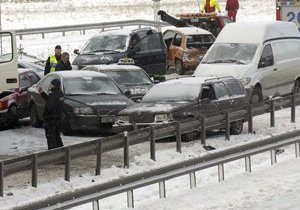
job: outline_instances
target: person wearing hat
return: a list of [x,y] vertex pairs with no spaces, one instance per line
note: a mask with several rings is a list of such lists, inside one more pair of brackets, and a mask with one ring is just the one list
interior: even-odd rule
[[61,138],[60,135],[60,122],[62,115],[63,109],[63,105],[64,97],[60,87],[61,87],[61,83],[59,79],[53,79],[50,84],[49,90],[48,94],[44,92],[44,91],[40,86],[39,89],[38,89],[41,95],[45,100],[45,104],[43,116],[44,118],[44,124],[45,132],[47,140],[48,148],[49,150],[54,148],[63,147],[63,143]]
[[56,71],[56,67],[59,62],[61,59],[61,54],[62,50],[60,45],[57,45],[55,48],[55,55],[52,55],[48,57],[45,68],[44,73],[44,75],[46,75],[51,72],[55,72]]

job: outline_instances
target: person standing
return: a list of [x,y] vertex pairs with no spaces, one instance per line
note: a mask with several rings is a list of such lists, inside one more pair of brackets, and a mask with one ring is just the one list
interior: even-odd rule
[[228,17],[234,22],[236,22],[236,15],[239,8],[239,4],[238,0],[227,0],[226,3],[226,10],[228,13]]
[[44,125],[46,137],[47,138],[48,150],[60,147],[63,147],[63,143],[62,140],[60,136],[60,121],[62,116],[63,108],[63,103],[64,99],[63,94],[60,88],[61,84],[60,80],[58,79],[53,79],[51,82],[49,89],[49,93],[47,95],[40,86],[39,91],[41,95],[45,100],[46,101],[44,109],[43,118],[44,116]]
[[61,59],[61,46],[59,45],[58,44],[55,48],[55,55],[52,55],[48,57],[45,68],[44,73],[44,75],[46,75],[51,72],[55,72],[56,71],[56,67],[58,63]]
[[204,0],[201,11],[202,12],[206,11],[204,12],[207,13],[212,13],[216,11],[216,8],[219,13],[221,12],[221,11],[217,0]]
[[71,64],[69,60],[70,58],[69,53],[65,52],[63,52],[61,56],[61,60],[59,61],[57,65],[56,70],[57,71],[72,70],[72,68]]

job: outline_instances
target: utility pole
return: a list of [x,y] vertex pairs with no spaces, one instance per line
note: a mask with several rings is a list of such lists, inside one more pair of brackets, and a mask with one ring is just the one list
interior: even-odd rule
[[[158,14],[157,14],[160,9],[160,1],[162,0],[152,0],[153,2],[154,17],[154,21],[156,22],[160,22],[160,18]],[[161,31],[161,28],[160,23],[157,29],[159,31]]]

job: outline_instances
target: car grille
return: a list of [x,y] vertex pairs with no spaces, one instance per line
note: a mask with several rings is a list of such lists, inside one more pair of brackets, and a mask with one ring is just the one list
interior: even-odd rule
[[110,116],[114,116],[118,114],[121,110],[117,109],[106,110],[102,109],[98,109],[98,114],[101,116],[109,115]]
[[133,114],[131,115],[129,120],[131,121],[129,122],[144,123],[153,123],[154,121],[154,116],[153,114],[149,114],[137,113],[138,114]]

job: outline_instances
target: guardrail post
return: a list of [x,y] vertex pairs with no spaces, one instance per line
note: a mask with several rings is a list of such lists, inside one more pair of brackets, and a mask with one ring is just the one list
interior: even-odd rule
[[291,96],[291,122],[294,123],[295,123],[295,96],[293,93]]
[[224,181],[224,164],[219,164],[218,167],[218,176],[219,182]]
[[94,201],[92,202],[93,210],[100,210],[99,205],[99,200]]
[[271,157],[271,165],[275,165],[273,164],[277,163],[276,150],[272,150],[270,151]]
[[70,166],[71,160],[70,147],[66,147],[65,152],[65,181],[71,182],[70,181]]
[[150,146],[150,156],[153,161],[156,161],[156,152],[155,143],[154,132],[154,128],[152,126],[148,129],[151,129],[149,130]]
[[159,184],[159,197],[162,198],[166,198],[166,192],[165,181],[160,181]]
[[295,143],[295,148],[296,158],[299,158],[300,156],[300,143],[298,142]]
[[250,104],[248,108],[248,133],[252,133],[251,134],[253,133],[253,108],[251,104]]
[[127,190],[127,207],[130,208],[134,208],[134,199],[133,190],[129,190],[128,192]]
[[275,127],[275,107],[274,100],[271,100],[270,111],[270,125],[271,127]]
[[37,170],[38,166],[37,161],[37,154],[33,154],[32,157],[32,187],[38,188],[37,187]]
[[191,172],[189,175],[190,181],[190,188],[192,189],[196,187],[196,173],[195,172]]
[[179,122],[177,122],[176,127],[176,151],[180,153],[182,153],[182,146],[181,142],[182,144],[181,133],[181,123]]
[[42,34],[42,39],[46,38],[45,37],[45,34],[43,32]]
[[0,162],[0,196],[3,197],[4,195],[4,162]]
[[205,116],[202,116],[201,119],[201,143],[202,145],[206,145],[206,127]]
[[252,169],[251,168],[251,158],[252,157],[249,156],[245,157],[245,166],[246,172],[247,172],[251,173]]
[[225,116],[225,140],[228,140],[226,141],[230,140],[230,111],[226,111]]
[[124,168],[129,168],[129,146],[128,133],[126,130],[124,133]]
[[103,144],[102,140],[99,140],[97,146],[97,152],[96,167],[96,176],[101,174],[101,168],[102,160]]
[[65,31],[63,31],[62,34],[62,36],[65,36]]
[[21,41],[23,38],[23,36],[21,35],[19,37]]

